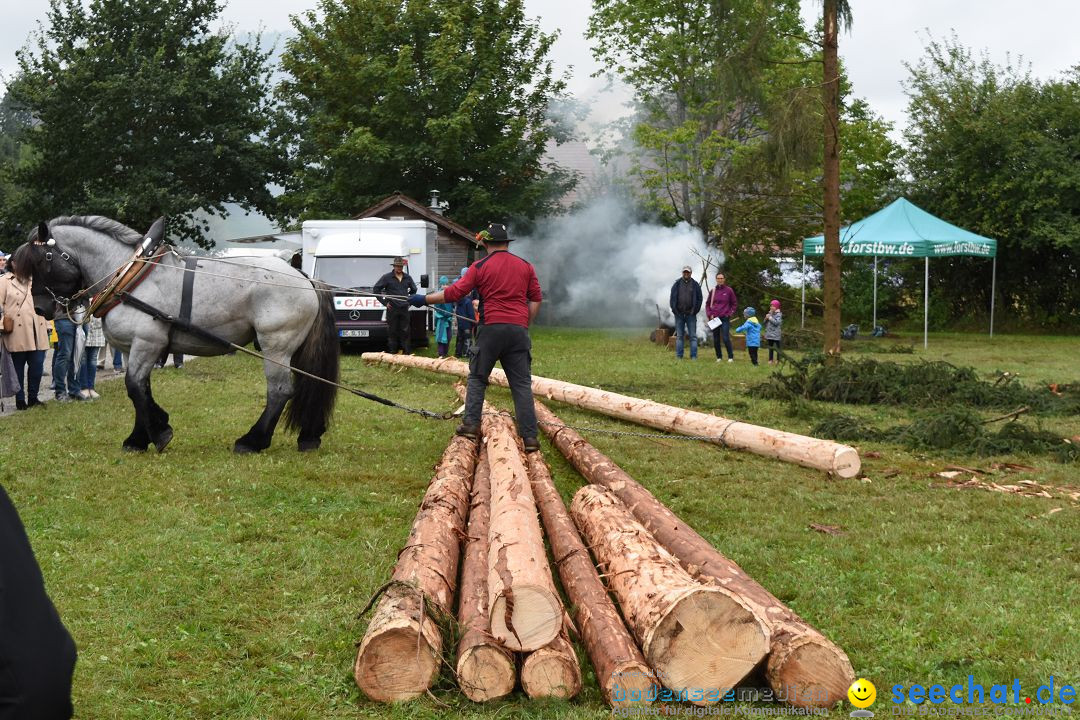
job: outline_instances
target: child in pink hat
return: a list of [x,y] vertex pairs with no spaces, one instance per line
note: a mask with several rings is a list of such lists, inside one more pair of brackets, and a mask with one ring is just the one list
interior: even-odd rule
[[[769,349],[769,365],[778,364],[780,359],[782,314],[779,300],[773,299],[770,304],[770,309],[764,319],[763,334]],[[774,349],[776,354],[775,362],[774,359]]]

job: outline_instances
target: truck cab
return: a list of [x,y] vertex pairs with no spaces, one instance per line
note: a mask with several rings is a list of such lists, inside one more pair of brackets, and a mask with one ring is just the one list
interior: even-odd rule
[[[395,257],[405,258],[405,272],[411,276],[421,293],[432,292],[431,281],[437,266],[437,238],[435,224],[424,220],[388,220],[380,218],[368,218],[361,220],[308,220],[302,224],[302,271],[334,288],[335,323],[341,343],[385,346],[387,338],[385,307],[379,299],[370,294],[373,286],[382,275],[392,270],[391,263]],[[425,308],[411,308],[410,337],[413,347],[426,346],[428,341],[429,318]]]

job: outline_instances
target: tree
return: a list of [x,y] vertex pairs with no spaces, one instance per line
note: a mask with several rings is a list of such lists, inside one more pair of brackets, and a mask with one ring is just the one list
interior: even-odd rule
[[266,185],[278,175],[278,152],[265,141],[270,115],[268,52],[260,48],[258,37],[250,44],[233,43],[226,33],[209,31],[224,5],[220,0],[96,0],[87,8],[78,0],[50,0],[47,25],[18,56],[19,70],[9,89],[12,100],[34,120],[21,138],[30,152],[11,176],[21,188],[7,214],[30,221],[61,214],[93,213],[112,217],[137,229],[146,229],[158,215],[170,216],[169,235],[209,245],[200,212],[221,215],[226,201],[268,212],[273,202]]
[[320,7],[292,20],[298,35],[288,43],[282,61],[287,76],[276,90],[285,107],[276,132],[287,141],[292,170],[286,179],[280,214],[287,217],[350,216],[396,189],[421,199],[436,188],[449,203],[448,217],[474,228],[496,219],[510,219],[521,231],[529,219],[557,211],[558,200],[574,185],[571,175],[543,159],[547,142],[564,137],[548,117],[548,107],[565,89],[548,57],[555,36],[541,33],[536,22],[525,17],[522,0],[322,0]]
[[632,132],[631,170],[643,201],[668,222],[684,221],[702,230],[707,242],[726,248],[749,242],[759,247],[790,243],[806,220],[796,198],[801,195],[797,173],[816,165],[811,156],[818,143],[809,130],[818,112],[816,100],[805,90],[815,84],[805,66],[810,60],[794,38],[802,32],[798,2],[761,2],[757,0],[595,0],[588,30],[596,59],[633,88],[638,109]]
[[24,241],[21,220],[4,213],[4,208],[18,204],[17,196],[20,190],[13,180],[12,175],[22,160],[28,156],[28,150],[18,139],[32,123],[28,114],[13,102],[10,94],[5,94],[0,101],[0,249],[8,253]]
[[[911,200],[948,221],[998,241],[998,306],[1004,317],[1047,325],[1080,326],[1080,164],[1080,68],[1073,68],[1054,81],[1037,81],[1022,67],[994,65],[987,57],[976,57],[955,39],[930,41],[918,65],[908,66],[909,126],[904,134],[910,147],[906,160],[911,179]],[[935,260],[932,268],[937,281],[933,296],[943,320],[981,317],[989,308],[990,264],[985,259],[956,257]]]

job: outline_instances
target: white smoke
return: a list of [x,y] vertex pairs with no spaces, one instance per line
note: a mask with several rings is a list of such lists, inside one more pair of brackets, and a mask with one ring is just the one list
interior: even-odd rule
[[[693,267],[693,277],[700,282],[711,279],[724,260],[721,252],[707,248],[699,231],[684,223],[673,227],[637,222],[628,204],[619,198],[608,196],[595,200],[580,210],[541,222],[533,234],[516,242],[511,250],[533,263],[545,294],[541,320],[545,323],[599,327],[657,325],[657,305],[664,323],[674,323],[669,306],[670,290],[685,264]],[[698,326],[698,336],[704,334],[702,313]]]

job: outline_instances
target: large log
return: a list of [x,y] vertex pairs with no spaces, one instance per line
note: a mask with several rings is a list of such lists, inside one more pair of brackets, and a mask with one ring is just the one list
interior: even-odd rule
[[580,692],[582,685],[581,671],[574,648],[563,632],[553,641],[544,647],[530,653],[524,658],[521,668],[521,680],[523,689],[530,698],[551,698],[570,699]]
[[533,651],[545,646],[556,638],[562,626],[564,611],[551,576],[536,508],[514,429],[508,416],[484,413],[482,424],[490,471],[491,493],[488,568],[488,602],[491,634],[505,647],[517,651]]
[[[858,453],[853,447],[829,441],[751,424],[588,387],[541,377],[533,375],[533,395],[552,399],[665,431],[704,439],[727,448],[743,450],[835,474],[845,478],[857,476],[861,465]],[[466,377],[469,371],[467,364],[452,358],[439,359],[383,353],[363,353],[364,361],[383,362],[436,371]],[[509,387],[503,370],[494,369],[489,377],[490,382]]]
[[629,632],[601,581],[577,530],[553,482],[541,452],[527,454],[529,478],[558,571],[573,610],[573,617],[588,655],[593,665],[598,683],[607,702],[614,707],[623,707],[652,702],[653,674]]
[[458,620],[463,632],[459,642],[456,669],[459,687],[471,701],[480,702],[499,698],[512,692],[516,679],[514,658],[496,642],[490,632],[487,590],[490,501],[490,479],[486,447],[481,446],[474,477],[472,497],[468,521],[468,534],[463,555],[460,586]]
[[637,519],[670,552],[676,557],[685,569],[700,580],[716,583],[735,593],[764,617],[771,630],[771,649],[766,669],[767,678],[776,695],[799,707],[830,707],[844,697],[855,676],[851,663],[844,651],[829,640],[745,573],[739,566],[721,553],[616,464],[570,429],[565,427],[549,409],[537,401],[536,410],[540,426],[563,455],[588,481],[605,487],[623,501]]
[[460,539],[463,535],[477,450],[475,441],[455,436],[448,445],[416,515],[407,544],[399,555],[391,580],[379,600],[371,621],[360,644],[354,670],[355,680],[362,691],[372,699],[386,702],[410,699],[427,691],[438,672],[442,650],[442,634],[430,615],[451,615],[460,551]]
[[680,698],[696,704],[713,704],[741,681],[768,652],[770,633],[763,619],[726,588],[704,585],[695,581],[637,520],[618,498],[596,484],[580,488],[571,505],[571,515],[593,551],[647,660],[661,683],[679,694]]

